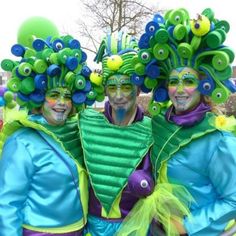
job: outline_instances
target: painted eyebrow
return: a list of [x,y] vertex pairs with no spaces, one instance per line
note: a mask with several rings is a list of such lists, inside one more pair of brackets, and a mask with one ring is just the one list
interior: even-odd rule
[[[51,91],[47,94],[52,95],[59,95],[62,94],[58,91]],[[69,96],[72,94],[70,92],[66,92],[65,91],[64,96],[67,95],[65,96]]]
[[179,80],[179,77],[177,76],[171,76],[170,75],[169,80]]
[[48,92],[48,94],[60,94],[60,92],[58,91],[52,91]]
[[109,80],[108,82],[107,80],[107,85],[115,85],[117,82],[114,80]]
[[183,80],[188,79],[196,79],[197,80],[198,79],[195,75],[189,74],[186,75],[182,77]]
[[127,81],[128,82],[121,83],[121,85],[132,85],[132,83]]
[[63,94],[67,95],[71,95],[71,92],[67,91]]

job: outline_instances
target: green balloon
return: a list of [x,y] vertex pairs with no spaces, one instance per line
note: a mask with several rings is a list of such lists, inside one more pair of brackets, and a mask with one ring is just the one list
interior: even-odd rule
[[32,44],[34,39],[37,38],[45,39],[50,36],[54,37],[54,36],[58,37],[59,36],[59,32],[56,25],[48,19],[43,17],[35,16],[37,17],[32,17],[25,20],[20,26],[18,30],[17,37],[17,42],[22,45],[26,47],[32,48]]

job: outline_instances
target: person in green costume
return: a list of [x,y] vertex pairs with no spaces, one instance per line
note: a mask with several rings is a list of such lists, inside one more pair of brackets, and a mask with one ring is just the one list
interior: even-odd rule
[[[131,209],[141,200],[149,196],[153,195],[154,187],[149,151],[153,143],[150,118],[144,116],[143,110],[137,104],[136,99],[139,94],[139,89],[133,82],[135,76],[133,65],[133,60],[137,54],[137,44],[135,39],[131,36],[120,32],[118,35],[110,34],[102,41],[96,57],[97,62],[102,62],[102,77],[95,73],[91,75],[91,81],[98,86],[96,89],[100,86],[100,91],[104,86],[104,91],[108,97],[108,101],[105,103],[104,112],[99,112],[89,109],[80,113],[79,120],[79,124],[85,163],[88,172],[90,183],[87,235],[100,236],[115,235],[119,234],[120,227],[124,219],[128,216]],[[167,191],[162,196],[168,197],[175,203],[171,194]],[[155,191],[155,196],[160,195],[160,191]],[[144,233],[139,235],[147,235],[148,231]],[[164,218],[163,211],[160,216]],[[150,220],[146,228],[148,229]],[[124,235],[130,235],[126,232]]]
[[83,154],[79,137],[79,133],[75,111],[88,104],[92,104],[95,100],[92,84],[89,79],[91,71],[86,65],[86,55],[80,47],[80,42],[67,34],[66,36],[49,37],[45,39],[39,38],[35,39],[31,49],[21,44],[14,44],[11,50],[14,55],[20,58],[16,61],[6,59],[1,62],[2,69],[13,73],[7,84],[8,89],[16,94],[16,101],[23,110],[13,113],[12,117],[9,117],[2,130],[1,137],[0,182],[0,235],[29,236],[49,235],[76,236],[83,235],[83,229],[87,220],[87,205],[88,195],[87,176],[83,161]]
[[84,151],[85,164],[89,175],[90,183],[89,201],[88,232],[92,235],[113,235],[117,232],[122,221],[137,201],[153,192],[153,180],[151,174],[151,170],[149,150],[153,142],[151,132],[151,123],[149,117],[144,117],[143,110],[137,105],[136,100],[139,93],[138,87],[133,85],[131,81],[133,70],[131,63],[134,56],[137,55],[137,43],[134,38],[121,32],[117,35],[113,34],[107,36],[102,42],[96,57],[96,62],[102,62],[102,76],[96,73],[91,76],[91,80],[103,89],[108,97],[108,101],[105,104],[104,112],[97,112],[93,110],[87,109],[80,114],[79,124],[81,132],[81,138]]
[[[236,176],[235,172],[236,160],[235,148],[236,144],[236,138],[232,133],[236,123],[233,117],[228,118],[219,112],[216,105],[226,101],[230,93],[236,91],[235,85],[231,83],[232,69],[231,63],[234,59],[234,52],[228,47],[223,44],[230,28],[228,21],[216,19],[211,9],[206,9],[191,21],[187,9],[182,9],[170,10],[163,16],[155,15],[153,20],[146,25],[145,32],[139,40],[140,51],[135,64],[135,71],[143,81],[140,86],[152,90],[152,97],[149,107],[149,111],[153,115],[152,126],[154,141],[151,157],[155,178],[158,183],[165,183],[182,185],[191,195],[192,200],[189,205],[190,215],[183,217],[182,221],[175,222],[180,234],[198,236],[206,235],[210,236],[225,235],[233,235],[235,231],[234,220],[236,216]],[[184,202],[183,197],[173,191],[180,200]]]

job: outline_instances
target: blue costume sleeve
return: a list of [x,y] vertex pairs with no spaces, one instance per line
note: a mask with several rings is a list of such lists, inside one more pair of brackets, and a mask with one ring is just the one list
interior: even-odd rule
[[[215,188],[217,195],[215,201],[210,204],[206,205],[192,212],[192,217],[186,218],[184,221],[184,225],[189,235],[202,235],[213,236],[218,235],[225,227],[230,220],[236,218],[236,154],[235,150],[236,146],[236,138],[229,135],[231,134],[224,133],[222,139],[219,143],[213,155],[210,159],[208,166],[208,173],[209,179],[212,184]],[[207,156],[207,150],[206,153]]]
[[3,148],[2,156],[0,160],[0,225],[0,236],[22,236],[22,216],[20,212],[24,205],[25,200],[27,195],[30,180],[34,169],[31,158],[25,146],[18,138],[13,135],[13,137],[8,138]]

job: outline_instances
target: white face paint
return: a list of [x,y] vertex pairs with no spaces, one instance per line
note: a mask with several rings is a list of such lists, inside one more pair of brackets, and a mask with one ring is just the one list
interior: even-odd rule
[[45,101],[42,108],[42,113],[45,118],[48,122],[49,124],[54,125],[63,125],[72,109],[72,107],[71,92],[66,88],[53,88],[55,89],[48,90],[46,94]]
[[199,104],[201,97],[200,93],[197,89],[199,81],[199,75],[194,69],[186,67],[182,67],[180,68],[175,69],[170,73],[168,83],[168,92],[170,99],[172,102],[175,109],[176,114],[180,114],[184,112],[189,111]]

